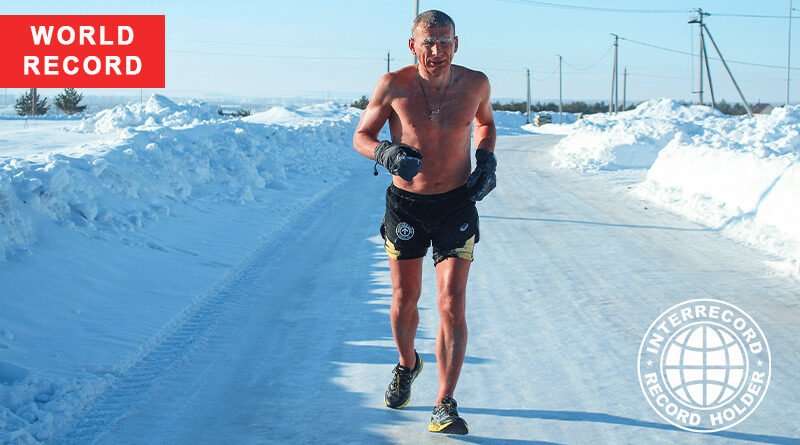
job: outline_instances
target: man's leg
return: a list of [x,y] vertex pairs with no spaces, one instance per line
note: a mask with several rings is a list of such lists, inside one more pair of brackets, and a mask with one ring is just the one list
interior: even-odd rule
[[467,327],[465,314],[466,304],[466,287],[471,261],[459,258],[448,258],[437,264],[438,300],[438,305],[440,320],[436,343],[436,350],[439,378],[439,391],[436,401],[437,405],[445,396],[453,396],[464,360],[467,341]]
[[414,347],[415,336],[419,321],[417,304],[421,294],[422,268],[423,258],[398,260],[389,259],[392,282],[392,299],[390,313],[392,329],[400,357],[399,364],[412,370],[415,366],[416,362]]

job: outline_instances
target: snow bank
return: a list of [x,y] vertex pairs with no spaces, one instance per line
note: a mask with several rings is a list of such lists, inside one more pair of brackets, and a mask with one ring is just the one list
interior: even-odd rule
[[[363,110],[350,107],[338,105],[331,103],[325,103],[291,109],[280,106],[273,107],[266,111],[253,114],[242,119],[243,121],[253,123],[272,124],[293,127],[300,127],[319,124],[334,120],[352,121],[357,122]],[[527,134],[522,128],[526,123],[526,118],[524,114],[518,112],[502,111],[493,112],[498,135],[506,135]],[[385,137],[389,137],[387,132]]]
[[49,154],[44,161],[15,158],[0,159],[0,261],[21,250],[26,250],[36,238],[35,220],[44,218],[75,229],[92,232],[113,233],[135,230],[150,221],[170,214],[170,204],[210,196],[214,198],[246,202],[252,199],[252,189],[272,186],[285,180],[288,172],[318,175],[342,166],[341,159],[331,163],[332,158],[343,151],[354,153],[350,148],[356,114],[328,104],[292,111],[299,114],[314,112],[318,120],[297,128],[248,122],[219,116],[213,107],[199,102],[176,104],[166,97],[155,95],[144,103],[119,106],[82,121],[75,131],[101,134],[116,132],[120,136],[114,142],[83,155]]
[[167,126],[177,128],[190,125],[196,125],[204,121],[211,121],[221,118],[215,106],[193,100],[179,105],[162,95],[153,95],[146,102],[129,104],[98,112],[95,116],[83,120],[76,131],[102,134],[121,130],[130,127],[146,126],[150,127]]
[[588,116],[571,127],[572,132],[558,143],[553,152],[555,166],[586,171],[644,168],[648,169],[645,181],[633,190],[639,197],[655,202],[690,219],[719,229],[726,235],[776,255],[797,271],[800,260],[800,198],[800,106],[776,109],[769,115],[730,117],[704,106],[684,106],[671,99],[660,99],[643,103],[634,110],[613,115]]
[[329,102],[327,103],[310,105],[294,109],[291,109],[280,106],[276,106],[266,111],[253,114],[242,119],[243,121],[252,123],[271,124],[296,127],[318,125],[327,122],[343,120],[349,122],[358,120],[362,110]]
[[527,132],[521,128],[526,124],[526,117],[524,113],[508,111],[498,110],[500,111],[494,111],[494,117],[497,135],[510,135],[527,134]]
[[758,115],[753,118],[724,118],[710,119],[703,123],[703,130],[692,135],[679,133],[661,150],[656,161],[648,171],[646,180],[634,190],[641,197],[660,204],[691,219],[719,229],[726,235],[777,256],[784,267],[800,273],[800,198],[800,115],[800,105],[775,110],[769,115]]
[[641,104],[636,109],[612,115],[604,114],[588,115],[568,127],[569,134],[553,148],[554,165],[561,168],[570,168],[582,170],[612,170],[628,168],[648,168],[655,160],[659,151],[679,132],[692,135],[704,132],[704,124],[710,120],[723,118],[722,114],[710,107],[698,106],[686,107],[671,99],[658,99]]
[[19,200],[14,192],[11,182],[3,173],[0,177],[0,263],[4,260],[9,253],[13,253],[25,249],[34,241],[35,237],[33,229],[30,220],[22,216],[20,209],[23,205]]
[[[494,117],[498,135],[513,135],[533,133],[548,134],[566,134],[565,130],[566,126],[559,125],[560,118],[559,113],[543,112],[537,114],[550,114],[553,124],[548,124],[538,127],[533,124],[528,124],[525,113],[504,111],[494,111]],[[565,123],[575,123],[578,119],[580,115],[572,113],[563,113],[563,118]],[[532,118],[538,113],[532,112],[531,116]]]
[[[705,224],[718,225],[730,218],[754,212],[776,182],[793,162],[789,157],[762,157],[749,150],[736,150],[695,142],[690,138],[680,135],[668,144],[661,152],[657,160],[648,172],[647,179],[639,189],[652,191],[647,196],[656,199],[662,194],[668,194],[675,207],[679,198],[698,198],[709,199],[708,204],[717,208],[694,212]],[[691,200],[683,199],[684,204],[689,204]],[[663,196],[659,200],[664,201]]]

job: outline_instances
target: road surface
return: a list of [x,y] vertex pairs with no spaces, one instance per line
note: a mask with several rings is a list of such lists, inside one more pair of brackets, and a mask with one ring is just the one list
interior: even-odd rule
[[[456,398],[471,428],[470,436],[446,438],[425,430],[436,394],[434,343],[437,322],[434,271],[430,258],[426,259],[417,348],[428,364],[414,385],[411,404],[401,412],[383,407],[383,395],[396,359],[388,317],[391,290],[387,264],[378,232],[388,174],[374,179],[366,160],[364,169],[298,217],[292,225],[259,248],[208,293],[201,306],[125,375],[56,443],[148,444],[238,443],[360,443],[437,444],[453,442],[488,444],[568,443],[799,443],[800,369],[798,280],[777,275],[765,265],[766,257],[704,228],[633,198],[626,189],[644,178],[641,170],[584,175],[551,168],[549,150],[559,137],[533,135],[501,137],[497,146],[499,187],[480,205],[481,233],[468,291],[469,347]],[[741,307],[760,324],[772,349],[772,380],[766,399],[749,418],[729,431],[706,435],[687,432],[668,425],[647,405],[637,378],[637,353],[643,334],[659,314],[674,304],[693,298],[719,298]]]

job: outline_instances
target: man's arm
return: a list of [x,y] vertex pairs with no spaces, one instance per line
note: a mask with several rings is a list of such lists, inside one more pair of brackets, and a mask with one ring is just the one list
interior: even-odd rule
[[370,159],[374,159],[375,155],[374,150],[380,141],[377,138],[380,131],[388,119],[392,111],[390,93],[390,84],[394,75],[393,73],[387,73],[381,77],[364,112],[361,117],[353,137],[353,146],[360,154]]
[[[369,159],[374,159],[376,164],[381,164],[392,174],[411,182],[421,169],[422,155],[417,149],[401,143],[393,143],[389,141],[378,141],[377,137],[381,129],[392,113],[391,100],[391,83],[395,74],[389,73],[381,77],[365,110],[359,122],[353,137],[353,145],[358,152]],[[376,167],[374,174],[378,174]]]
[[474,129],[473,138],[476,145],[476,149],[483,149],[494,153],[496,138],[496,131],[490,99],[490,84],[488,78],[481,73],[481,82],[478,89],[480,96],[480,102],[474,120]]
[[466,184],[467,188],[473,190],[471,201],[480,201],[496,187],[496,167],[497,163],[494,153],[496,138],[496,132],[490,100],[490,85],[487,77],[481,73],[480,84],[477,89],[480,96],[480,102],[474,120],[474,138],[476,146],[476,167],[468,178]]

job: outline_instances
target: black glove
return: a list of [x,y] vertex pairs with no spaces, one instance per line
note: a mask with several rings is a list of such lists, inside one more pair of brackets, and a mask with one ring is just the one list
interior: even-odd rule
[[[410,182],[415,175],[421,170],[421,166],[422,154],[416,149],[410,146],[403,144],[395,144],[388,141],[381,141],[374,150],[376,165],[380,162],[391,174],[399,176],[405,180]],[[377,169],[375,169],[375,175],[377,175]]]
[[496,169],[497,163],[495,154],[484,149],[478,149],[476,152],[476,169],[469,175],[466,185],[468,189],[476,188],[471,198],[472,201],[480,201],[490,192],[496,187]]

